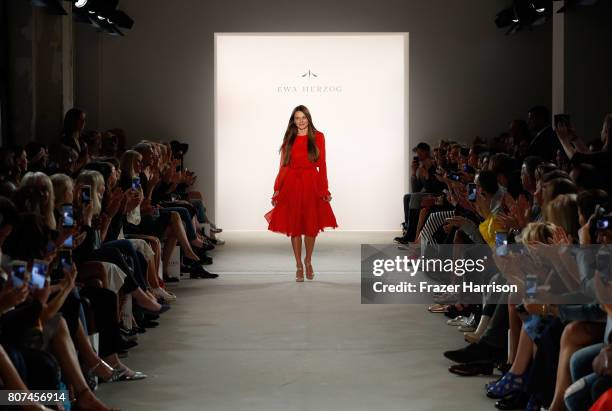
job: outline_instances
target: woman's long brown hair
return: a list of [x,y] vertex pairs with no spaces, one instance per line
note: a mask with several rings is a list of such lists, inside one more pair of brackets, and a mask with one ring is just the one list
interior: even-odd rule
[[299,105],[292,111],[281,147],[280,147],[279,152],[284,152],[284,160],[283,165],[289,165],[291,150],[297,134],[297,127],[294,121],[294,117],[297,111],[303,112],[308,120],[308,157],[311,162],[316,162],[319,157],[319,150],[316,144],[315,139],[316,128],[314,126],[310,112],[307,107],[303,105]]

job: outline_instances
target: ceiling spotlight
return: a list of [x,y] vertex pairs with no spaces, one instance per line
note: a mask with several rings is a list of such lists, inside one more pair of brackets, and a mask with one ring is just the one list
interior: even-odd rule
[[501,28],[509,26],[514,22],[515,18],[515,14],[513,8],[506,8],[497,14],[496,19],[495,17],[495,22],[498,28]]
[[88,0],[76,0],[75,4],[73,5],[77,8],[81,8],[85,7],[88,3]]

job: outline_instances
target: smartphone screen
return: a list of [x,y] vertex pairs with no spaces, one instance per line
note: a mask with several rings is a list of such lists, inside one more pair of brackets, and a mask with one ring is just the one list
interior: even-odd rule
[[132,179],[132,189],[137,190],[139,189],[141,185],[139,176]]
[[58,253],[59,257],[59,259],[63,267],[64,268],[68,269],[73,266],[71,265],[73,264],[72,259],[72,251],[69,249],[67,249],[63,248],[65,249],[60,249]]
[[495,240],[496,242],[496,251],[497,255],[502,256],[506,256],[508,253],[508,233],[506,232],[496,232]]
[[40,260],[34,260],[32,267],[30,283],[34,288],[44,288],[47,275],[48,264],[44,261]]
[[16,287],[21,287],[24,283],[28,281],[27,277],[27,273],[26,262],[22,261],[13,261],[12,266],[12,273],[13,285]]
[[467,189],[468,193],[467,197],[469,202],[475,202],[477,199],[477,185],[474,183],[468,183]]
[[596,220],[596,226],[597,230],[604,231],[609,229],[610,227],[610,218],[608,217],[601,217]]
[[71,235],[66,238],[67,239],[63,242],[62,246],[68,248],[73,248],[73,242],[74,240],[73,235]]
[[81,189],[82,202],[85,203],[87,203],[91,202],[91,186],[87,185],[83,185]]
[[65,204],[61,206],[61,211],[63,218],[62,226],[67,228],[74,227],[74,217],[73,208],[72,204]]
[[525,293],[526,297],[530,299],[534,299],[536,297],[537,293],[537,277],[534,275],[530,274],[525,276]]

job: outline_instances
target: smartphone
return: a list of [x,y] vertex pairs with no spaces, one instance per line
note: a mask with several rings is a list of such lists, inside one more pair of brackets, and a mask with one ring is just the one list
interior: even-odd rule
[[137,190],[140,188],[141,184],[140,179],[139,177],[136,177],[132,179],[132,189]]
[[27,274],[27,262],[19,260],[14,260],[11,264],[12,268],[11,272],[13,284],[15,287],[19,287],[29,280]]
[[554,120],[555,128],[557,128],[561,125],[568,127],[571,125],[570,118],[571,117],[567,114],[558,114],[554,116]]
[[414,156],[413,158],[413,162],[419,162],[419,158],[418,156]]
[[467,187],[467,191],[468,195],[467,194],[468,201],[473,202],[475,202],[477,199],[477,185],[474,183],[468,183]]
[[73,263],[72,258],[72,249],[63,248],[58,251],[59,260],[63,267],[67,269],[71,267]]
[[604,231],[610,229],[610,216],[603,216],[596,219],[596,229],[600,231]]
[[528,274],[525,278],[525,294],[528,299],[535,299],[535,298],[537,294],[537,276],[532,274]]
[[496,232],[495,235],[496,248],[496,252],[498,256],[506,256],[508,253],[508,233],[506,232]]
[[73,244],[74,240],[73,235],[69,235],[71,236],[68,236],[62,245],[62,247],[71,248],[69,249],[73,248]]
[[83,185],[81,189],[81,198],[83,203],[90,203],[91,201],[91,186],[89,185]]
[[68,228],[74,227],[74,217],[73,208],[72,204],[63,204],[61,207],[61,211],[63,218],[62,226]]
[[45,261],[37,259],[33,261],[30,283],[34,288],[44,288],[47,276],[48,265]]

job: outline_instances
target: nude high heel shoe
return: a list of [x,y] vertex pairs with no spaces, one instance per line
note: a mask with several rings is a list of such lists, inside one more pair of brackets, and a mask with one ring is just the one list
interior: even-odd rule
[[313,280],[314,278],[314,273],[313,268],[311,262],[305,262],[306,268],[306,278],[309,280]]
[[303,266],[297,266],[296,275],[296,282],[304,282],[304,270]]

